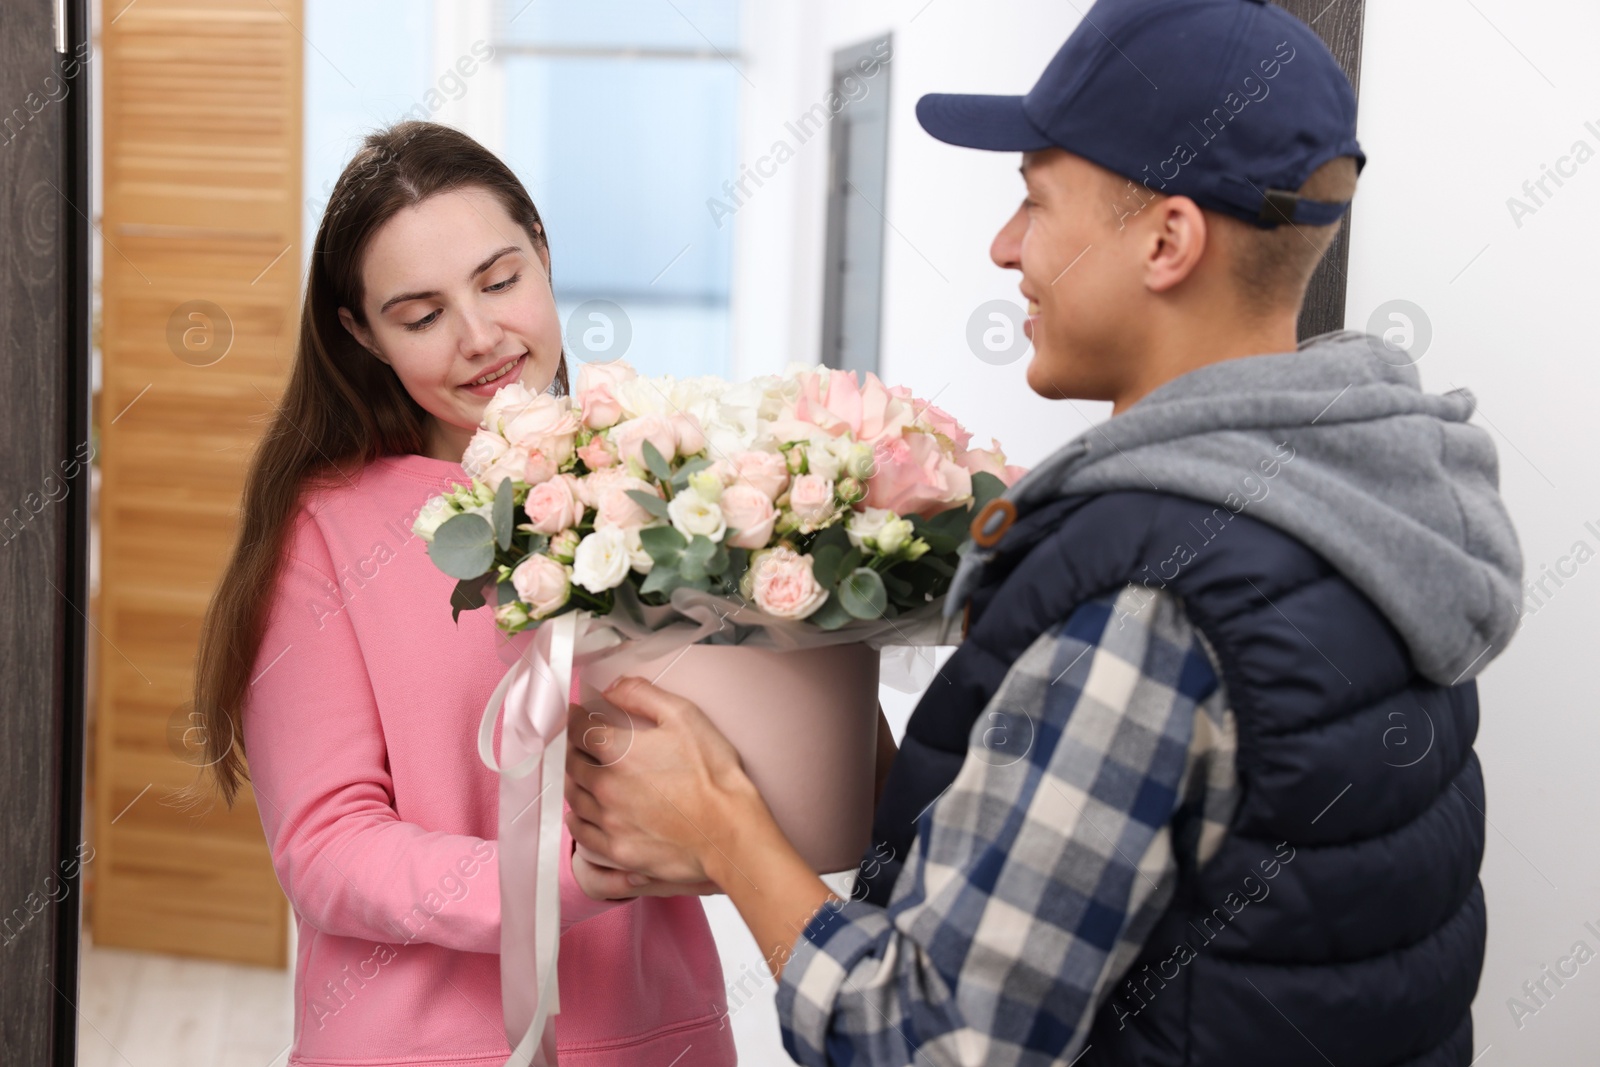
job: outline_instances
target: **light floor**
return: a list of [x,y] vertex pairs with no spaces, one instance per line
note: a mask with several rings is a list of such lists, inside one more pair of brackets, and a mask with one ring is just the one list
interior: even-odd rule
[[93,946],[86,931],[80,959],[78,1063],[82,1067],[284,1067],[293,1030],[291,971]]

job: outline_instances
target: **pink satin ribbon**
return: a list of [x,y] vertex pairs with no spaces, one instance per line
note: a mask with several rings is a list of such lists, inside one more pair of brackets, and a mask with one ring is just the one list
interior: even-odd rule
[[[560,909],[560,842],[568,712],[575,649],[591,618],[590,611],[564,613],[540,625],[522,650],[489,699],[480,726],[478,750],[483,763],[500,776],[498,843],[502,917],[501,956],[503,1014],[508,1040],[514,1047],[505,1067],[557,1067],[554,1017],[559,1011],[558,962]],[[492,750],[493,729],[503,706],[504,714],[498,762]],[[532,915],[527,906],[528,888],[533,887]]]

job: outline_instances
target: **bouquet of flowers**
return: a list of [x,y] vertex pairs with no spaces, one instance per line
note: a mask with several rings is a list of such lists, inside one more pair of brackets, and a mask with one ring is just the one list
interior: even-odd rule
[[511,635],[562,613],[585,609],[597,615],[668,605],[679,587],[733,597],[778,620],[803,620],[826,632],[860,620],[890,619],[934,602],[945,593],[973,514],[1024,472],[1008,464],[996,441],[988,449],[968,447],[971,435],[948,413],[867,373],[863,386],[851,372],[799,365],[739,384],[714,378],[643,377],[621,361],[582,366],[573,397],[536,394],[517,382],[495,392],[462,461],[472,483],[428,500],[413,526],[437,567],[459,581],[452,596],[453,617],[494,600],[497,627]]
[[[479,756],[500,775],[501,992],[514,1063],[555,1063],[553,1015],[558,1010],[560,807],[544,795],[564,774],[569,700],[599,716],[605,679],[636,672],[695,702],[730,740],[778,822],[816,871],[837,871],[854,864],[869,840],[881,646],[938,644],[938,615],[974,514],[1022,474],[998,449],[969,448],[970,434],[949,414],[871,376],[799,365],[745,382],[641,376],[623,362],[583,365],[572,397],[536,394],[516,382],[495,392],[461,462],[471,481],[427,501],[413,526],[438,568],[457,580],[451,596],[453,617],[494,600],[498,653],[510,668],[489,700],[479,730]],[[491,739],[503,708],[498,756]]]

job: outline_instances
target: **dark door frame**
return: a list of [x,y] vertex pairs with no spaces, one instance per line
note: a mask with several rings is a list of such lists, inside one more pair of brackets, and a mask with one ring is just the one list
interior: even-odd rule
[[[1313,27],[1336,58],[1355,89],[1359,101],[1364,25],[1365,0],[1273,0],[1278,5]],[[1310,282],[1298,326],[1298,332],[1301,339],[1345,328],[1347,273],[1352,207],[1334,242],[1319,265]]]
[[86,676],[91,433],[90,326],[90,44],[87,0],[10,0],[0,20],[0,199],[4,230],[0,275],[0,431],[6,459],[0,466],[0,603],[7,609],[0,639],[0,812],[0,1044],[9,1062],[66,1065],[75,1063],[82,869],[79,859],[84,785]]

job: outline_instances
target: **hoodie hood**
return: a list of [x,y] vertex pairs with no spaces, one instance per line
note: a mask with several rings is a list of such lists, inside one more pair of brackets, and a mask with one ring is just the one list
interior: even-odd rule
[[[1215,503],[1277,527],[1318,553],[1373,602],[1404,639],[1418,672],[1437,684],[1452,685],[1475,676],[1507,646],[1519,621],[1523,559],[1516,533],[1499,494],[1497,450],[1487,432],[1468,423],[1476,401],[1466,388],[1439,395],[1423,393],[1415,366],[1394,366],[1379,358],[1382,340],[1358,331],[1339,331],[1306,340],[1293,352],[1248,356],[1201,367],[1161,385],[1121,414],[1090,428],[1023,476],[1003,494],[1023,513],[1058,496],[1130,489],[1155,490]],[[981,563],[993,556],[968,542],[944,607],[946,618],[955,616],[977,579]]]

